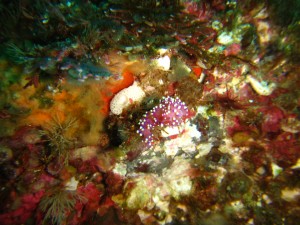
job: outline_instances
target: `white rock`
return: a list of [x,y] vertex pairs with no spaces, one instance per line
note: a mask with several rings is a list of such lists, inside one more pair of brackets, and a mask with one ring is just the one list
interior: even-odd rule
[[300,189],[298,188],[292,189],[286,188],[281,191],[281,198],[286,201],[290,202],[297,201],[298,198],[299,200],[300,193]]
[[255,91],[257,93],[260,95],[267,96],[271,94],[273,94],[272,93],[276,87],[276,85],[275,83],[271,83],[267,84],[267,82],[263,81],[261,82],[256,79],[250,75],[249,74],[246,78],[246,80],[252,87]]
[[80,183],[74,178],[76,177],[72,177],[65,185],[65,190],[69,191],[73,191],[77,190],[78,183]]
[[199,158],[207,155],[211,150],[213,146],[213,144],[209,142],[207,143],[202,143],[198,145],[199,151],[199,152],[195,157],[195,158]]
[[276,164],[274,163],[272,163],[271,166],[272,170],[272,174],[274,178],[275,177],[279,175],[282,171],[283,169]]
[[196,146],[194,140],[199,140],[201,136],[201,134],[197,129],[196,125],[192,125],[190,122],[186,122],[186,123],[176,127],[166,127],[162,130],[161,135],[161,137],[168,138],[170,138],[169,139],[165,141],[163,146],[157,146],[157,148],[155,148],[155,151],[163,151],[166,155],[171,156],[175,156],[178,152],[180,150],[188,154],[193,154],[196,150]]
[[264,194],[262,195],[262,199],[263,199],[265,203],[270,204],[272,203],[272,201],[270,197],[268,195]]
[[265,45],[265,46],[270,42],[272,38],[272,34],[271,29],[273,28],[271,28],[269,23],[265,21],[259,21],[257,25],[257,32],[259,37],[259,41],[261,45]]
[[234,41],[233,37],[231,36],[234,35],[230,32],[222,32],[218,37],[217,39],[218,43],[219,43],[223,45],[229,45],[233,43]]
[[230,202],[231,207],[233,208],[235,212],[239,212],[243,210],[245,206],[244,205],[242,201],[240,200],[236,200],[238,201],[234,201]]
[[75,149],[72,155],[72,159],[77,159],[79,158],[83,160],[84,161],[91,160],[93,158],[97,157],[97,153],[98,147],[96,146],[88,146],[84,147]]
[[165,127],[161,132],[161,137],[169,137],[175,135],[179,135],[181,133],[180,128],[179,126],[173,127],[167,126],[169,127]]
[[122,177],[126,176],[127,172],[127,165],[123,163],[118,163],[115,165],[115,169],[114,167],[113,172],[122,176]]
[[296,163],[296,164],[291,167],[293,169],[299,169],[300,167],[300,158],[299,158]]
[[155,60],[155,64],[160,68],[165,71],[168,71],[170,68],[170,61],[171,63],[170,57],[166,55],[166,56],[161,57]]
[[178,199],[182,196],[184,195],[188,195],[191,193],[192,189],[192,182],[189,177],[185,176],[187,177],[182,177],[175,180],[171,180],[169,183],[169,185],[172,190],[171,192],[173,197],[176,199]]

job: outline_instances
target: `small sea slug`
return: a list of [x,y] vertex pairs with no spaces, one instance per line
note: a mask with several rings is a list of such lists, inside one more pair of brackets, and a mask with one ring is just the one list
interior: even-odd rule
[[146,144],[150,147],[156,142],[154,141],[159,141],[163,136],[161,133],[167,128],[178,127],[185,123],[189,119],[195,114],[187,107],[185,103],[181,101],[178,97],[174,98],[169,96],[167,97],[163,97],[160,101],[158,105],[151,110],[147,112],[139,122],[140,127],[137,132],[141,136],[142,136]]

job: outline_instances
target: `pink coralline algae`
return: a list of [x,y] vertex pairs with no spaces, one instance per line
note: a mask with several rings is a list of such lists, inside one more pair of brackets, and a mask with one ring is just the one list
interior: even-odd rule
[[236,43],[233,43],[224,50],[224,55],[227,56],[234,56],[240,53],[242,49],[241,50],[241,45]]
[[92,213],[93,214],[99,210],[99,203],[102,198],[103,194],[97,187],[95,184],[90,182],[91,183],[88,183],[84,186],[79,186],[77,190],[78,194],[83,197],[83,200],[79,201],[76,202],[74,209],[76,213],[74,215],[68,222],[69,225],[76,225],[84,223],[88,218],[88,217],[92,217]]
[[40,200],[44,194],[44,190],[41,190],[35,193],[27,194],[26,194],[21,197],[20,206],[16,209],[12,211],[2,214],[0,214],[0,218],[1,224],[13,225],[16,224],[24,224],[32,215],[36,209]]
[[262,131],[267,133],[268,132],[278,132],[280,129],[280,123],[281,121],[284,117],[284,112],[279,108],[275,106],[268,106],[270,107],[265,107],[261,109],[261,112],[264,114],[262,124]]
[[153,146],[155,142],[160,140],[160,136],[161,132],[160,131],[165,127],[176,127],[181,125],[191,118],[195,114],[190,110],[189,110],[185,103],[181,101],[178,97],[174,98],[169,96],[167,97],[163,97],[160,101],[160,103],[151,110],[147,112],[144,116],[139,122],[140,127],[137,132],[143,137],[144,141],[147,145],[149,147]]

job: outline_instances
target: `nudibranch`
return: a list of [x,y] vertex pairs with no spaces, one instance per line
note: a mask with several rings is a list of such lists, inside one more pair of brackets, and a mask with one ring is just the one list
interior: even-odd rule
[[160,131],[164,132],[164,129],[168,129],[178,127],[187,122],[190,118],[194,116],[194,113],[188,108],[186,104],[177,97],[173,97],[167,96],[169,97],[163,97],[160,101],[158,105],[151,110],[144,114],[143,118],[139,122],[140,127],[137,132],[141,136],[143,137],[145,143],[150,147],[154,145],[155,141],[159,141],[163,136]]

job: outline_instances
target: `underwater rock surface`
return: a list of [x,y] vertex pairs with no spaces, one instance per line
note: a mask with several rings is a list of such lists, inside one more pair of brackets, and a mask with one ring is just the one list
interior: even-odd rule
[[176,1],[156,0],[147,1],[133,0],[78,1],[66,0],[13,1],[0,2],[0,91],[0,224],[10,225],[23,224],[73,224],[126,224],[130,225],[179,224],[261,225],[274,224],[296,225],[300,219],[300,86],[299,65],[300,53],[299,0],[288,1],[180,0]]

